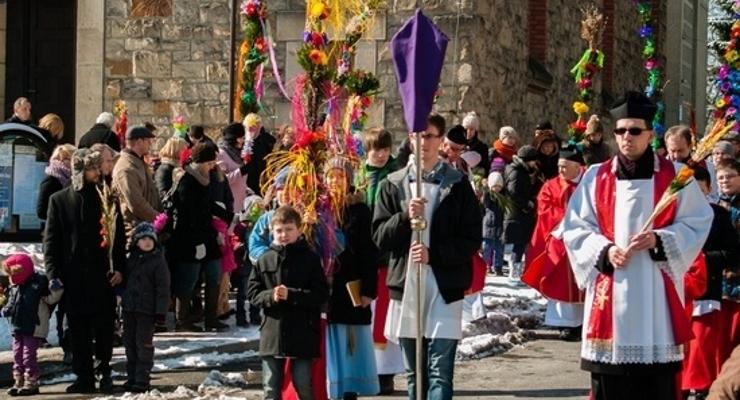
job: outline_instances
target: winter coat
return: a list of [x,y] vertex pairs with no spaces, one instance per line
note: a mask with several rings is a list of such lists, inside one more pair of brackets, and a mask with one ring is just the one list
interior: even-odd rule
[[155,184],[159,193],[161,200],[165,195],[172,187],[174,182],[174,173],[178,166],[167,162],[163,162],[157,169],[154,176]]
[[[103,312],[113,312],[115,301],[114,289],[110,284],[107,274],[110,267],[107,248],[101,248],[102,241],[100,220],[102,213],[100,197],[94,184],[88,183],[78,192],[71,185],[51,196],[43,239],[44,262],[48,279],[60,279],[65,287],[65,294],[62,301],[68,314],[88,315]],[[116,223],[118,233],[113,244],[113,269],[122,273],[125,266],[125,242],[123,219],[119,211]]]
[[[393,157],[390,157],[386,165],[380,168],[374,167],[369,165],[365,162],[362,163],[361,167],[356,179],[356,187],[360,190],[364,191],[365,195],[365,203],[370,208],[371,216],[374,211],[376,201],[379,193],[380,183],[384,181],[388,175],[398,169],[398,165]],[[387,267],[390,256],[387,252],[377,252],[379,267]]]
[[711,385],[707,399],[714,400],[736,400],[740,399],[740,344],[732,352],[731,356],[723,364],[720,372],[715,381]]
[[40,184],[37,202],[37,215],[39,219],[46,220],[47,216],[48,206],[51,195],[63,189],[63,185],[58,178],[47,174]]
[[[443,164],[437,175],[442,175],[442,185],[439,189],[439,200],[430,225],[429,262],[441,294],[446,303],[451,303],[463,298],[465,290],[469,288],[472,278],[472,256],[481,246],[481,226],[482,218],[478,201],[469,182],[460,172],[455,170],[447,164]],[[408,166],[391,174],[382,182],[375,209],[372,225],[373,239],[379,250],[389,252],[390,256],[387,283],[391,299],[402,300],[412,233],[409,215],[407,210],[410,193],[408,176],[413,171]]]
[[372,216],[368,207],[363,203],[356,203],[348,206],[345,215],[342,230],[345,241],[345,248],[336,261],[336,268],[332,281],[332,287],[329,305],[328,319],[329,323],[335,323],[357,325],[370,325],[372,315],[370,307],[354,307],[345,284],[352,281],[360,280],[360,295],[374,299],[377,295],[377,249],[372,242],[371,233],[371,224]]
[[505,243],[527,243],[529,240],[535,225],[535,206],[537,191],[535,171],[525,164],[519,157],[515,156],[513,162],[506,167],[505,176],[506,194],[512,199],[515,206],[505,211],[504,219],[504,227],[503,238]]
[[490,193],[485,193],[483,200],[484,213],[482,227],[482,235],[483,239],[495,240],[493,239],[501,240],[503,232],[504,210],[499,203],[495,201]]
[[120,141],[115,132],[114,132],[104,124],[96,123],[92,128],[81,137],[77,148],[89,148],[95,144],[99,143],[106,144],[117,152],[121,151]]
[[581,142],[583,153],[583,157],[586,165],[591,165],[604,162],[611,158],[612,154],[611,148],[609,146],[603,139],[599,144],[595,144],[588,140],[584,140]]
[[125,274],[126,289],[123,294],[122,299],[123,311],[153,315],[166,315],[170,299],[170,273],[162,249],[158,248],[146,253],[137,248],[131,251],[127,260]]
[[[264,315],[261,327],[259,352],[261,356],[273,356],[307,358],[318,358],[320,354],[320,345],[321,337],[320,328],[321,308],[328,298],[328,289],[319,256],[312,252],[305,241],[301,239],[297,242],[286,246],[271,245],[267,252],[262,255],[252,270],[248,283],[247,294],[250,304],[262,308]],[[277,302],[273,301],[273,288],[282,284],[289,288],[287,300]]]
[[49,330],[50,306],[56,304],[61,298],[63,293],[62,289],[50,291],[48,279],[42,275],[34,272],[24,284],[11,286],[7,297],[8,301],[3,310],[3,314],[8,317],[14,334],[29,335],[38,338],[46,338]]
[[[211,199],[209,191],[209,179],[202,177],[190,166],[185,166],[186,172],[179,181],[175,200],[177,211],[177,221],[171,238],[168,243],[171,259],[181,262],[203,262],[220,258],[221,254],[217,239],[217,235],[212,223],[212,216],[224,209],[215,204]],[[205,258],[196,259],[196,246],[205,245],[206,253]]]
[[484,176],[488,176],[490,168],[489,153],[489,149],[487,145],[478,138],[478,133],[476,136],[468,142],[468,146],[470,150],[474,151],[480,155],[481,159],[478,165],[475,169],[482,169],[484,173],[483,177]]
[[[252,144],[252,152],[250,161],[247,165],[247,186],[256,194],[261,196],[260,177],[266,166],[266,156],[270,154],[275,145],[276,139],[268,132],[263,127],[259,135],[254,140]],[[241,207],[242,203],[238,201],[237,206]]]
[[407,166],[409,160],[412,153],[411,144],[409,138],[405,137],[402,142],[399,148],[396,158],[396,163],[398,168],[403,168]]
[[135,227],[142,221],[153,222],[162,209],[159,192],[153,180],[153,174],[142,158],[130,150],[126,149],[120,153],[120,158],[116,163],[112,172],[113,180],[113,186],[121,198],[121,209],[126,227],[126,236],[130,237]]
[[259,258],[268,250],[273,239],[270,230],[270,223],[274,210],[266,212],[258,218],[248,238],[248,257],[252,264],[256,264]]
[[[227,209],[235,213],[239,212],[247,195],[247,177],[241,173],[240,168],[243,164],[242,160],[236,160],[229,155],[229,151],[222,147],[227,145],[223,143],[219,145],[221,147],[217,155],[217,164],[225,175],[233,198],[233,206]],[[233,149],[229,149],[233,152],[237,152],[239,150]]]
[[714,212],[714,216],[708,237],[703,247],[703,251],[706,258],[707,272],[707,289],[704,295],[698,298],[698,300],[715,300],[720,301],[722,298],[722,283],[723,271],[737,265],[738,263],[738,248],[740,248],[740,242],[737,232],[732,225],[730,219],[729,212],[725,209],[718,205],[710,203]]

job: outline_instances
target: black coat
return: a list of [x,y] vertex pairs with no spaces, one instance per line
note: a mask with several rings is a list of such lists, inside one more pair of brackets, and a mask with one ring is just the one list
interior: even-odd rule
[[[202,185],[192,174],[189,166],[179,182],[174,201],[177,209],[177,221],[171,238],[168,243],[169,256],[173,260],[181,262],[203,262],[221,258],[221,253],[217,241],[217,235],[212,223],[212,217],[218,208],[211,199],[209,191],[209,185]],[[205,245],[206,251],[205,257],[200,260],[196,259],[196,247],[201,244]]]
[[7,297],[8,301],[4,308],[3,312],[8,316],[12,328],[12,332],[30,336],[34,334],[37,326],[41,324],[39,313],[39,306],[43,297],[50,293],[48,286],[48,279],[44,276],[34,272],[23,285],[15,285],[11,286]]
[[478,165],[475,169],[482,169],[484,172],[484,176],[487,177],[489,173],[490,168],[489,153],[489,149],[487,145],[480,140],[477,135],[471,140],[468,143],[470,150],[474,151],[480,155],[481,159]]
[[[481,223],[482,219],[479,203],[468,180],[460,172],[445,164],[440,174],[444,175],[444,187],[440,187],[439,203],[434,211],[430,227],[429,262],[441,294],[446,303],[451,303],[462,299],[472,280],[472,256],[481,246]],[[402,300],[412,233],[407,207],[409,190],[403,186],[408,184],[408,175],[411,170],[408,166],[391,174],[382,182],[376,203],[372,226],[373,230],[373,240],[380,250],[390,252],[390,258],[387,282],[391,299]]]
[[177,167],[173,165],[168,163],[162,163],[157,169],[154,176],[155,184],[160,194],[160,198],[164,198],[165,194],[167,194],[171,188],[173,184],[173,174],[176,168]]
[[703,247],[703,251],[706,257],[707,271],[707,292],[697,300],[716,300],[718,301],[722,299],[722,283],[723,271],[737,265],[738,259],[738,250],[740,243],[737,232],[733,226],[730,217],[730,213],[724,208],[715,204],[710,204],[714,212],[714,216],[708,237]]
[[261,195],[260,181],[260,176],[266,167],[266,162],[265,157],[271,153],[277,140],[268,132],[263,127],[261,133],[257,137],[252,144],[252,153],[250,162],[247,165],[247,186],[255,192],[256,194]]
[[37,202],[37,215],[39,219],[46,220],[49,202],[50,197],[55,193],[63,189],[63,186],[59,179],[47,174],[40,184]]
[[482,235],[483,239],[496,239],[501,240],[503,232],[504,213],[504,209],[495,201],[490,193],[485,193],[483,200],[484,213],[482,231]]
[[363,203],[357,203],[348,206],[342,231],[345,237],[345,249],[339,256],[336,263],[336,269],[333,276],[328,317],[329,323],[334,323],[358,325],[370,325],[372,315],[370,307],[354,307],[346,287],[347,282],[361,280],[360,295],[372,298],[377,297],[377,267],[378,251],[371,239],[371,224],[372,216],[368,207]]
[[412,151],[410,141],[408,137],[405,137],[401,143],[396,158],[397,167],[402,168],[406,167],[410,158]]
[[[252,270],[248,284],[247,295],[250,303],[263,309],[264,317],[260,330],[260,355],[306,358],[318,358],[320,354],[320,323],[321,307],[328,298],[328,289],[319,257],[311,251],[304,239],[286,246],[272,245],[260,258]],[[282,284],[288,287],[289,294],[286,301],[274,302],[272,289]]]
[[119,139],[115,133],[104,124],[96,123],[92,128],[81,137],[77,148],[88,148],[97,143],[101,143],[106,144],[117,152],[121,151]]
[[536,203],[537,189],[535,171],[531,169],[520,159],[515,156],[514,161],[506,167],[505,176],[506,194],[512,199],[515,206],[505,212],[504,221],[504,238],[505,243],[528,243],[535,225]]
[[170,273],[162,249],[156,248],[152,251],[145,253],[135,248],[129,255],[124,276],[126,283],[126,289],[122,298],[122,306],[124,311],[152,315],[165,315],[169,306],[170,296]]
[[[114,288],[109,284],[109,262],[107,249],[101,247],[101,201],[94,184],[87,183],[79,192],[74,190],[73,186],[69,186],[51,196],[43,240],[44,259],[47,276],[51,279],[60,278],[65,289],[63,300],[67,313],[86,315],[113,311],[115,304]],[[125,263],[125,247],[126,239],[122,216],[119,210],[116,223],[117,229],[113,250],[113,268],[123,274]]]

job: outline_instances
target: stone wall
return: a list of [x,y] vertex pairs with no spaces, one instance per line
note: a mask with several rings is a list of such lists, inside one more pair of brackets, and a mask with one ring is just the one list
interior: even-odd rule
[[129,125],[150,121],[160,127],[168,126],[175,115],[184,115],[188,124],[202,124],[212,133],[228,122],[229,110],[229,74],[230,0],[171,0],[171,15],[162,17],[131,18],[131,0],[108,0],[105,21],[105,78],[104,108],[111,111],[115,100],[124,99],[129,107]]

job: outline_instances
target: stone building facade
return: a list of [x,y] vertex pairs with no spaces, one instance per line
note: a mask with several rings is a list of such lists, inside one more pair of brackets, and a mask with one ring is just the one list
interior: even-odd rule
[[[573,116],[570,107],[577,93],[569,71],[586,46],[579,36],[581,15],[579,2],[563,0],[387,0],[388,8],[379,16],[367,38],[360,43],[355,66],[378,74],[382,90],[371,112],[370,125],[385,125],[401,138],[405,129],[388,44],[392,36],[418,6],[448,34],[450,40],[442,76],[437,110],[447,116],[450,122],[458,122],[466,111],[477,110],[489,140],[502,125],[511,125],[528,136],[538,121],[548,118],[562,135]],[[70,141],[84,133],[99,112],[112,109],[114,101],[121,99],[128,103],[130,124],[149,121],[164,128],[174,116],[182,113],[190,124],[203,124],[213,135],[229,121],[229,87],[230,27],[232,0],[161,0],[161,15],[139,16],[133,12],[140,0],[72,0],[76,16],[74,30],[74,93],[69,93],[74,118],[67,136]],[[701,50],[702,10],[706,11],[706,0],[653,0],[659,51],[666,51],[668,79],[676,85],[666,87],[668,125],[686,118],[676,111],[683,102],[690,102],[702,109],[706,52]],[[620,0],[596,0],[609,20],[602,47],[606,54],[606,67],[597,84],[593,110],[601,113],[615,97],[627,89],[642,89],[646,78],[640,55],[642,44],[637,36],[638,20],[633,2]],[[292,79],[301,71],[294,58],[301,39],[305,9],[304,0],[267,0],[271,30],[276,43],[278,68],[290,91]],[[36,100],[35,115],[55,110],[45,109],[43,88],[34,86],[7,92],[3,83],[15,78],[6,64],[18,61],[4,52],[7,41],[24,40],[13,30],[5,30],[9,20],[19,19],[17,1],[28,7],[65,3],[57,0],[9,0],[0,5],[0,70],[7,78],[0,83],[1,112],[8,116],[13,98],[24,95]],[[289,120],[289,104],[279,94],[268,67],[264,119],[270,129]],[[667,21],[674,21],[677,16],[684,22],[667,30]],[[684,45],[688,36],[695,39],[693,47]],[[676,58],[670,52],[680,49]]]

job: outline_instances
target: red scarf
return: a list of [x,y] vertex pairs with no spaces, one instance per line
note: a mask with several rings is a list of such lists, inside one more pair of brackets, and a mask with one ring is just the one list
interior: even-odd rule
[[507,164],[511,162],[517,150],[516,146],[512,146],[504,144],[499,138],[494,142],[493,146],[497,153],[505,160]]
[[[613,337],[612,303],[613,299],[613,275],[598,273],[594,297],[588,324],[587,339],[611,341]],[[616,176],[612,171],[614,158],[601,165],[598,172],[595,191],[596,199],[597,218],[601,232],[606,238],[613,242],[614,238],[614,216],[616,193]],[[687,317],[673,282],[665,271],[661,271],[664,283],[674,337],[676,344],[683,344],[692,338],[690,321]],[[654,175],[654,201],[656,205],[662,194],[669,185],[675,175],[675,170],[672,163],[659,157],[659,170]],[[678,210],[675,202],[658,216],[653,224],[654,228],[661,228],[672,224]]]

